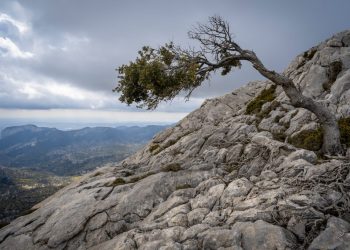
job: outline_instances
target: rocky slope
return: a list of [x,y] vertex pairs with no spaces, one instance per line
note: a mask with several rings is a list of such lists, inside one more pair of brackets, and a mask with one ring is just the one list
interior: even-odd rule
[[[261,91],[269,87],[269,82],[252,82],[243,87],[222,97],[206,101],[201,108],[193,112],[175,126],[159,134],[144,148],[118,165],[104,168],[87,175],[80,181],[70,185],[36,206],[37,211],[19,218],[0,231],[0,249],[207,249],[350,249],[349,196],[350,187],[349,162],[347,158],[329,159],[320,157],[314,152],[296,147],[287,142],[306,135],[313,135],[318,128],[317,120],[310,112],[290,106],[284,94],[277,88],[269,102],[264,101],[252,108],[252,103],[259,101]],[[296,58],[285,71],[305,93],[323,102],[340,117],[350,117],[350,30],[338,34]]]

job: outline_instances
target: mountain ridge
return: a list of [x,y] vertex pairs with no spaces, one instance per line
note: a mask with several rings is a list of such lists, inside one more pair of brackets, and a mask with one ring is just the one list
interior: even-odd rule
[[[254,81],[224,96],[205,101],[201,107],[190,114],[174,126],[156,135],[146,146],[119,164],[99,169],[56,193],[55,195],[36,205],[33,213],[19,218],[0,230],[0,247],[4,249],[93,249],[291,249],[346,249],[350,244],[350,221],[348,212],[350,207],[350,149],[347,157],[328,159],[307,148],[315,144],[319,127],[316,117],[309,111],[291,106],[284,92],[278,86],[273,92],[272,101],[265,101],[252,113],[247,112],[247,105],[259,99],[263,90],[270,88],[271,83],[267,81]],[[350,117],[350,31],[345,31],[337,34],[295,58],[285,72],[304,93],[324,103],[340,119]],[[313,144],[298,145],[297,138],[309,139]],[[333,62],[341,62],[341,69],[333,71]]]
[[8,167],[25,167],[43,169],[59,175],[80,174],[85,171],[93,169],[98,166],[111,162],[115,162],[123,159],[153,137],[155,134],[168,126],[151,125],[143,127],[134,126],[130,127],[88,127],[81,129],[65,131],[54,128],[40,127],[33,125],[24,125],[8,127],[2,130],[2,136],[0,140],[0,163]]

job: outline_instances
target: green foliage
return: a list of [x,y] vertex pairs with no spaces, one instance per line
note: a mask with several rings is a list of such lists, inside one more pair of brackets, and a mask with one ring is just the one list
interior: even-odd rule
[[284,142],[286,138],[286,136],[284,132],[279,132],[275,133],[272,133],[274,139],[279,141]]
[[321,149],[323,141],[323,133],[322,128],[319,128],[315,130],[305,130],[292,137],[288,138],[288,142],[293,145],[299,148],[307,149],[308,150],[317,151]]
[[180,164],[178,163],[171,163],[161,169],[163,173],[164,172],[177,172],[181,170],[182,170],[182,168]]
[[[288,138],[288,142],[297,147],[306,149],[314,151],[318,151],[322,148],[323,140],[323,133],[322,128],[318,128],[317,130],[309,130],[303,131],[299,133],[291,138]],[[346,117],[348,118],[340,118],[338,121],[338,127],[339,125],[341,143],[347,146],[348,148],[350,145],[350,117]]]
[[338,122],[340,133],[341,139],[341,143],[344,144],[348,147],[350,147],[350,117],[346,117],[348,118],[340,118]]
[[176,186],[176,190],[178,190],[192,188],[192,186],[191,185],[186,183],[187,184],[179,185]]
[[228,172],[228,173],[232,173],[233,171],[238,169],[239,167],[239,166],[236,162],[232,162],[234,163],[231,163],[227,165],[224,166],[224,170]]
[[159,102],[173,99],[182,90],[190,92],[201,84],[207,77],[197,74],[200,66],[196,59],[191,57],[187,54],[176,49],[172,43],[164,45],[158,49],[154,49],[147,46],[143,47],[135,61],[121,66],[117,69],[119,73],[119,81],[118,86],[113,90],[121,93],[119,100],[129,105],[135,102],[139,108],[146,107],[152,109],[156,108]]
[[156,155],[157,154],[161,151],[162,151],[162,149],[159,144],[155,143],[154,143],[150,145],[149,150],[152,155]]
[[112,183],[107,186],[117,186],[126,184],[126,181],[122,178],[116,178]]
[[260,112],[263,105],[268,102],[272,102],[276,97],[275,93],[276,87],[276,85],[272,85],[272,86],[268,88],[261,91],[261,93],[248,103],[246,110],[246,114],[257,114]]

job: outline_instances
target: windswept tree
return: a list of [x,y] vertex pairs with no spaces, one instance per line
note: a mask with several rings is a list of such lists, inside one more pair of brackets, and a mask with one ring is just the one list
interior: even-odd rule
[[186,98],[189,98],[193,90],[199,86],[215,72],[221,71],[222,76],[230,73],[233,68],[240,68],[242,61],[249,61],[257,71],[276,85],[281,86],[291,103],[294,107],[303,108],[308,110],[315,114],[323,130],[323,143],[322,150],[324,154],[333,155],[339,155],[343,153],[343,149],[340,140],[340,134],[338,124],[335,115],[319,102],[309,97],[303,95],[301,91],[296,87],[291,79],[285,75],[266,68],[262,62],[252,50],[243,49],[235,42],[231,33],[229,24],[218,16],[210,17],[207,24],[199,24],[192,30],[188,34],[190,39],[196,40],[200,46],[200,50],[192,49],[184,49],[171,43],[166,44],[156,49],[147,46],[143,47],[135,61],[118,67],[119,77],[119,81],[117,86],[114,91],[121,92],[120,101],[130,104],[135,103],[141,108],[155,109],[161,101],[171,100],[182,91],[187,92]]

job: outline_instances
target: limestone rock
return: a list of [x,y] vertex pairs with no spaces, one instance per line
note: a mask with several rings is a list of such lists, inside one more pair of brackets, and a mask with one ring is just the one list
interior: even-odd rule
[[[133,155],[121,162],[98,170],[99,175],[89,173],[36,206],[35,211],[19,218],[0,230],[0,249],[58,249],[74,250],[147,249],[296,249],[349,249],[350,241],[350,224],[346,221],[350,215],[343,211],[350,210],[344,202],[345,194],[349,194],[350,173],[347,158],[322,159],[314,152],[289,145],[287,138],[319,126],[316,116],[304,109],[294,108],[281,88],[276,88],[276,100],[263,105],[262,117],[246,114],[246,105],[271,83],[267,81],[254,81],[224,96],[205,101],[200,108],[194,111],[174,126],[156,135],[150,143]],[[321,43],[295,58],[284,72],[307,95],[327,106],[338,117],[350,117],[350,31],[344,31]],[[324,208],[334,203],[342,208],[336,218],[336,212]],[[342,63],[336,75],[331,69],[334,62]],[[310,230],[310,224],[319,226]],[[123,182],[116,182],[121,177]]]

